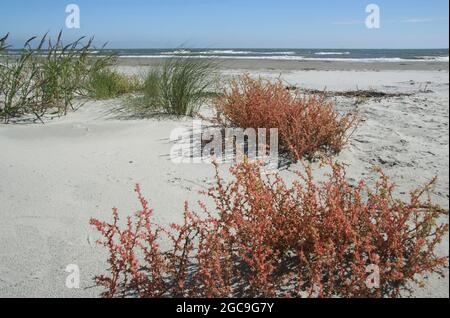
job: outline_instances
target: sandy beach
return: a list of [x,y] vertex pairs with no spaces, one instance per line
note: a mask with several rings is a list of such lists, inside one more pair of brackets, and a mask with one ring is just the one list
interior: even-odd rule
[[[188,200],[193,206],[201,197],[197,192],[208,188],[213,178],[213,168],[205,164],[174,165],[169,158],[171,146],[169,138],[173,128],[192,126],[192,119],[159,118],[147,119],[124,119],[112,111],[124,103],[124,98],[102,101],[87,101],[79,110],[64,117],[45,118],[45,123],[21,122],[0,127],[0,297],[99,297],[100,289],[94,286],[93,277],[107,268],[105,251],[95,244],[98,235],[88,223],[91,217],[109,221],[112,207],[117,207],[123,217],[134,213],[139,206],[132,188],[139,183],[155,211],[155,218],[163,224],[182,221],[183,201]],[[254,76],[281,78],[291,85],[305,89],[326,90],[330,92],[364,89],[403,95],[383,98],[370,98],[361,102],[349,97],[332,97],[339,112],[358,111],[363,121],[351,139],[350,143],[336,159],[348,165],[348,179],[353,182],[363,178],[373,179],[371,172],[374,166],[381,166],[398,186],[398,196],[405,199],[409,191],[438,176],[438,182],[432,198],[437,203],[449,209],[449,62],[384,63],[312,62],[233,60],[221,62],[221,78],[226,79],[247,72]],[[449,297],[448,269],[446,279],[431,276],[425,288],[416,288],[415,297]],[[159,60],[153,59],[120,59],[117,69],[124,74],[143,74]],[[81,289],[66,289],[65,281],[68,274],[65,270],[70,263],[80,267]],[[294,165],[280,171],[286,179],[293,178]],[[448,255],[448,237],[439,250],[441,255]],[[208,113],[211,105],[204,105],[202,112]],[[221,169],[225,175],[229,165],[222,165]],[[323,172],[317,167],[316,174]]]
[[[223,58],[216,61],[220,64],[222,69],[229,69],[251,71],[257,72],[262,70],[279,71],[376,71],[396,71],[400,70],[421,71],[449,71],[449,61],[429,61],[419,60],[415,61],[407,60],[396,62],[382,62],[384,61],[368,62],[363,60],[355,61],[309,60],[297,60],[269,59],[263,60],[256,58],[237,58],[227,59]],[[141,67],[152,67],[160,64],[166,59],[162,58],[142,58],[138,57],[130,58],[123,57],[118,60],[118,66]]]

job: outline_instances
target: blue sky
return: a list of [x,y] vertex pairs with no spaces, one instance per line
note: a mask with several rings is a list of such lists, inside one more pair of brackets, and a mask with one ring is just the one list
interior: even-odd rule
[[[449,0],[304,0],[87,0],[40,0],[36,1],[24,0],[2,0],[0,6],[0,34],[10,32],[15,46],[19,45],[28,37],[50,31],[53,35],[63,28],[65,39],[70,40],[82,35],[95,35],[98,43],[108,41],[111,48],[159,48],[176,47],[185,44],[191,47],[246,48],[423,48],[449,48]],[[77,30],[65,28],[65,6],[71,3],[77,4],[81,9],[81,28]],[[365,9],[368,3],[378,4],[381,10],[381,29],[366,29],[364,22],[367,16]]]

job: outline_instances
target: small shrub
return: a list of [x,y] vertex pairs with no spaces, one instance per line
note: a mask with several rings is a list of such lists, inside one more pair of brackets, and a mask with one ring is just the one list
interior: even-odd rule
[[329,155],[339,153],[348,140],[349,132],[357,125],[357,116],[350,114],[341,117],[334,108],[332,103],[327,100],[324,95],[313,94],[301,96],[296,96],[286,89],[281,80],[274,83],[260,79],[256,80],[246,75],[232,81],[230,89],[224,89],[223,93],[215,101],[215,105],[218,112],[218,118],[221,124],[253,129],[262,128],[278,128],[280,138],[281,148],[290,153],[291,157],[295,159],[307,158],[312,159],[319,154]]
[[[271,177],[263,175],[260,165],[245,162],[231,169],[235,179],[226,184],[216,172],[216,184],[206,193],[216,204],[212,211],[200,202],[200,213],[195,213],[185,204],[184,223],[165,228],[154,222],[153,214],[138,185],[136,189],[142,208],[134,217],[127,217],[125,228],[121,227],[117,209],[113,210],[114,223],[90,220],[104,237],[98,242],[109,250],[110,274],[96,277],[97,284],[105,288],[105,297],[305,297],[397,297],[407,290],[408,283],[419,280],[429,273],[439,273],[447,263],[448,257],[438,257],[434,250],[448,231],[448,224],[440,224],[438,219],[449,214],[428,199],[423,200],[434,181],[422,189],[411,192],[410,202],[403,202],[393,198],[394,185],[380,171],[380,177],[372,191],[363,180],[353,187],[345,179],[345,171],[340,165],[334,164],[328,180],[319,184],[314,181],[308,168],[291,187],[278,176]],[[378,266],[380,270],[380,287],[376,288],[366,285],[368,266]],[[163,250],[159,245],[164,240],[170,243],[170,248]]]
[[158,111],[168,114],[180,116],[194,116],[198,111],[200,106],[209,96],[212,80],[211,80],[215,67],[214,63],[209,61],[179,58],[167,60],[158,68],[150,72],[146,77],[143,89],[144,96],[134,103],[137,112],[151,114]]
[[89,84],[89,96],[98,99],[107,99],[114,98],[121,95],[134,92],[139,89],[139,81],[135,78],[131,78],[108,69],[103,69],[101,70],[92,72],[90,75]]

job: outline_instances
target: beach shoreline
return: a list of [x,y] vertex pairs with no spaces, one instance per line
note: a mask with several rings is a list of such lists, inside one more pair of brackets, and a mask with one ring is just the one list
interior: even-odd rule
[[[241,59],[236,57],[231,59],[211,59],[217,62],[220,69],[227,70],[239,70],[254,71],[269,70],[292,71],[379,71],[400,70],[423,71],[438,71],[449,72],[449,62],[425,61],[378,62],[366,62],[362,61],[358,62],[350,61],[314,61],[308,60],[300,61],[286,60],[250,59]],[[143,67],[153,67],[161,64],[166,58],[162,58],[158,57],[154,58],[131,57],[118,57],[118,66]]]

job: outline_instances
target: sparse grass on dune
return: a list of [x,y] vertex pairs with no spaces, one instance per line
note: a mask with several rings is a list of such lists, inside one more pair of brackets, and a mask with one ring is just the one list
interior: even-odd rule
[[[141,92],[141,96],[135,98],[125,107],[136,114],[145,116],[156,113],[161,113],[179,116],[192,116],[197,113],[202,103],[211,96],[212,77],[215,70],[215,63],[208,60],[198,60],[178,58],[168,60],[159,67],[148,73],[143,83],[136,77],[128,77],[111,69],[115,62],[115,55],[93,54],[93,39],[84,42],[84,37],[67,45],[63,44],[61,31],[54,42],[45,34],[36,47],[32,45],[38,37],[29,39],[20,53],[12,58],[6,56],[0,69],[0,117],[6,124],[13,118],[33,113],[39,121],[49,110],[60,115],[65,115],[70,110],[74,110],[73,103],[76,97],[83,96],[96,99],[104,99],[115,98],[126,93]],[[8,35],[0,39],[0,51],[6,50]]]
[[[27,113],[36,113],[36,117],[40,117],[37,113],[37,106],[40,100],[38,95],[35,92],[41,83],[38,78],[38,69],[36,64],[33,60],[33,53],[29,46],[32,39],[27,41],[23,50],[18,58],[11,62],[5,57],[0,67],[0,118],[7,124],[11,118],[21,116]],[[7,46],[6,41],[9,36],[5,36],[0,42],[3,51]]]
[[[33,114],[39,121],[49,111],[62,115],[67,114],[68,110],[74,109],[73,102],[76,97],[86,95],[87,86],[93,73],[98,72],[110,66],[114,61],[114,55],[97,55],[93,53],[93,40],[89,39],[85,42],[83,37],[64,46],[62,39],[62,32],[60,32],[55,43],[47,34],[42,37],[37,46],[33,45],[38,37],[33,37],[26,42],[23,49],[16,55],[11,57],[5,56],[0,69],[0,117],[6,124],[13,118],[29,114]],[[3,50],[7,47],[6,43],[7,37],[1,39],[0,44]]]
[[211,96],[212,78],[216,68],[215,62],[208,60],[199,60],[183,58],[174,58],[166,61],[159,67],[149,72],[146,77],[143,88],[143,95],[132,102],[132,111],[136,112],[142,115],[150,115],[156,112],[180,116],[192,116],[196,114],[204,101]]
[[115,56],[110,54],[102,55],[95,55],[93,52],[93,38],[89,39],[86,43],[83,43],[84,37],[81,38],[74,42],[67,45],[63,44],[60,33],[55,44],[52,44],[49,38],[45,56],[41,61],[42,70],[40,73],[43,78],[42,93],[45,104],[56,106],[61,114],[66,114],[69,108],[73,109],[72,102],[76,96],[80,96],[89,95],[91,78],[100,72],[106,69],[115,63]]
[[0,52],[1,52],[6,49],[7,45],[6,46],[6,41],[9,36],[9,34],[7,34],[1,38],[0,39]]
[[108,69],[101,69],[101,70],[92,72],[89,79],[88,88],[88,95],[93,98],[98,99],[108,99],[115,98],[121,95],[131,93],[140,90],[142,85],[137,77],[130,77],[121,74],[115,71]]

